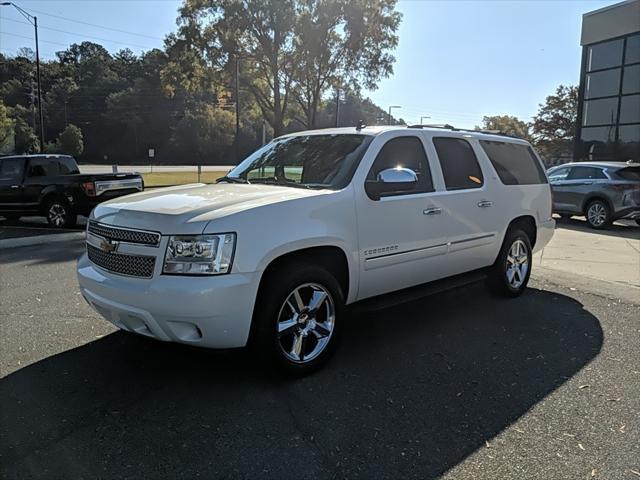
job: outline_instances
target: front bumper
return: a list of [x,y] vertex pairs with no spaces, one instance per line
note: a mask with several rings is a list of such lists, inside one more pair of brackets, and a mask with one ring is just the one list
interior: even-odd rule
[[255,300],[260,278],[259,273],[210,276],[182,276],[154,275],[152,279],[131,278],[110,273],[93,264],[85,253],[78,262],[77,272],[81,293],[90,305],[107,320],[119,328],[165,341],[170,341],[212,348],[232,348],[245,346],[248,339]]

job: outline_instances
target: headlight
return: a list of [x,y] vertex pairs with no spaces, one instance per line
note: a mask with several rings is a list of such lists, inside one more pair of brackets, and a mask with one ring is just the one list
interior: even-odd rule
[[171,236],[168,243],[163,270],[164,274],[206,275],[227,274],[231,269],[236,237],[236,233],[224,233],[226,234],[206,235]]

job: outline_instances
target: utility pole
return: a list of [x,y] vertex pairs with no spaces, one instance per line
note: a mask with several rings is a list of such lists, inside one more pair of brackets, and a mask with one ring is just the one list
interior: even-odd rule
[[240,117],[239,86],[239,66],[240,58],[236,53],[235,72],[235,107],[236,121],[235,144],[235,157],[237,165],[240,161],[239,148]]
[[432,117],[429,116],[421,116],[420,119],[420,125],[424,124],[423,123],[423,119],[428,119]]
[[392,123],[391,118],[392,120],[391,113],[392,109],[397,108],[402,108],[401,106],[395,105],[390,105],[388,111],[388,125],[391,125]]
[[336,87],[336,108],[335,125],[336,129],[339,125],[339,118],[340,98],[340,91],[339,87]]

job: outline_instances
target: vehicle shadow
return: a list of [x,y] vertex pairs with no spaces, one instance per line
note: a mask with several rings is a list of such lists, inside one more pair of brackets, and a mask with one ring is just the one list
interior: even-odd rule
[[556,224],[557,228],[560,228],[601,235],[611,236],[628,239],[639,240],[640,238],[640,227],[630,223],[630,222],[624,224],[616,222],[611,225],[606,229],[600,230],[596,230],[589,227],[585,220],[579,218],[556,218]]
[[221,353],[157,342],[119,332],[23,368],[0,381],[2,477],[7,478],[191,478],[197,475],[207,478],[433,478],[455,466],[556,389],[598,355],[604,338],[599,322],[576,301],[560,294],[532,289],[519,299],[504,300],[488,297],[482,285],[473,285],[380,311],[359,313],[344,326],[341,349],[323,370],[303,379],[284,379],[264,371],[253,357],[242,352]]
[[47,249],[46,251],[39,245],[16,247],[0,251],[0,265],[20,262],[26,265],[30,266],[62,263],[77,260],[84,252],[86,248],[84,239],[79,239],[53,243],[55,250]]

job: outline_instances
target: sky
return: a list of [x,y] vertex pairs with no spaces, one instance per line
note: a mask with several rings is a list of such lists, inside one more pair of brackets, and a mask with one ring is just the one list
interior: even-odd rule
[[[579,80],[581,17],[583,13],[616,3],[610,0],[499,0],[495,1],[467,0],[434,1],[430,0],[400,0],[396,9],[403,14],[393,76],[380,81],[378,90],[364,93],[383,109],[395,104],[401,108],[393,110],[393,115],[410,123],[420,123],[420,116],[427,116],[423,123],[449,123],[464,129],[480,124],[484,115],[513,115],[528,122],[536,114],[539,104],[561,84],[577,84]],[[176,29],[176,19],[181,0],[15,0],[18,5],[38,17],[41,58],[48,59],[71,44],[89,40],[102,44],[111,52],[127,47],[137,53],[162,46],[164,36]],[[33,48],[33,28],[13,7],[1,6],[0,11],[0,52],[14,56],[23,45]]]

